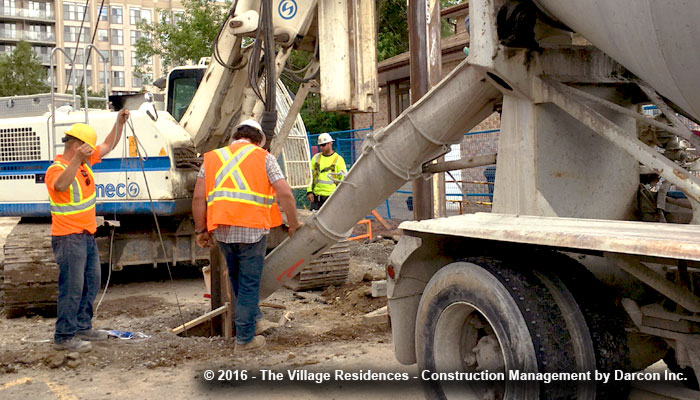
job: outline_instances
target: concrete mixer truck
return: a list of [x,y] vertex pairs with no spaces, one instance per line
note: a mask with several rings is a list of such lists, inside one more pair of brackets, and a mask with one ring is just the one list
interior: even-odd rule
[[[333,242],[346,236],[355,223],[406,182],[450,167],[431,163],[495,110],[502,112],[492,212],[406,222],[399,227],[404,231],[387,265],[388,304],[396,358],[403,364],[417,364],[419,371],[455,373],[502,372],[506,378],[489,382],[430,380],[424,386],[429,399],[626,399],[636,372],[663,359],[679,381],[696,388],[700,373],[700,269],[700,183],[696,171],[700,139],[684,122],[700,120],[699,31],[700,3],[688,1],[506,0],[471,0],[469,6],[470,44],[468,58],[384,129],[377,130],[363,142],[363,152],[338,189],[302,229],[267,256],[260,297],[266,297]],[[545,384],[541,378],[553,373],[584,374],[581,380]],[[643,114],[643,108],[652,105],[662,112],[656,119]],[[614,377],[608,381],[584,378],[596,371]],[[470,160],[457,168],[480,165]],[[573,45],[572,38],[580,38],[583,45]]]

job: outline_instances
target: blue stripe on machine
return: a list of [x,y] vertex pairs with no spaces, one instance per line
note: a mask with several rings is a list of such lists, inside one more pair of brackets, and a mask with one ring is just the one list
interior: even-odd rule
[[[151,214],[151,203],[147,201],[104,202],[98,202],[96,206],[97,215],[126,214]],[[48,202],[45,203],[0,203],[0,216],[46,217],[50,216],[50,206]],[[154,201],[153,206],[157,215],[173,215],[181,212],[178,201]]]
[[[51,161],[20,161],[16,162],[4,162],[0,163],[0,175],[21,175],[43,173],[51,165]],[[133,171],[141,171],[141,166],[137,157],[122,158],[108,158],[104,159],[93,167],[93,171],[96,173]],[[168,156],[153,156],[144,159],[144,169],[147,171],[166,171],[170,170],[170,160]]]

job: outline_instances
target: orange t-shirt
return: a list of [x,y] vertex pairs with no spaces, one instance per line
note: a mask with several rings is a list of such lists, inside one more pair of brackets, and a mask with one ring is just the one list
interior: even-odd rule
[[[94,234],[96,230],[96,219],[95,206],[87,210],[73,214],[63,215],[52,214],[52,219],[51,236],[62,236],[87,231]],[[52,165],[47,170],[45,176],[45,182],[50,196],[56,203],[66,203],[71,201],[69,193],[71,189],[67,189],[63,192],[56,191],[54,185],[64,169],[57,165],[58,161],[66,166],[70,163],[61,154],[56,156]],[[95,186],[94,177],[90,168],[84,162],[76,172],[75,178],[79,184],[83,199],[95,194]],[[93,165],[100,162],[101,158],[98,150],[96,150],[86,163]]]

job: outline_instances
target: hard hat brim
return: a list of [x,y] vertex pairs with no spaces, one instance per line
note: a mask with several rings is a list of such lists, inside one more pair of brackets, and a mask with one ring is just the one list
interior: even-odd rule
[[[96,150],[96,146],[93,145],[69,133],[69,131],[65,131],[64,134],[71,137],[81,141],[81,142],[86,143],[94,150]],[[67,142],[67,140],[65,136],[62,140],[63,143]]]

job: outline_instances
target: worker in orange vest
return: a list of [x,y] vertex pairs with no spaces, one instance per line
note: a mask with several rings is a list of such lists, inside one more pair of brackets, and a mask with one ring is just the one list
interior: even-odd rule
[[263,149],[265,138],[261,127],[255,120],[245,120],[236,128],[231,145],[204,153],[204,162],[195,185],[192,204],[197,244],[201,247],[209,247],[216,239],[226,259],[232,288],[236,297],[235,312],[236,342],[234,351],[247,351],[265,347],[265,338],[260,334],[271,325],[264,320],[258,306],[260,282],[266,249],[266,238],[271,228],[281,225],[282,219],[275,201],[275,194],[288,219],[288,233],[290,238],[300,226],[297,216],[295,199],[274,156]]
[[115,124],[103,143],[96,145],[97,135],[94,129],[87,124],[77,123],[67,130],[63,139],[65,144],[64,153],[57,155],[45,173],[45,181],[48,191],[52,221],[51,230],[52,247],[59,270],[57,313],[54,337],[54,349],[83,352],[91,350],[91,341],[108,339],[106,333],[92,329],[93,303],[100,286],[100,263],[94,234],[96,229],[95,194],[95,179],[91,166],[96,164],[118,144],[123,125],[129,117],[129,110],[123,109],[118,114]]

